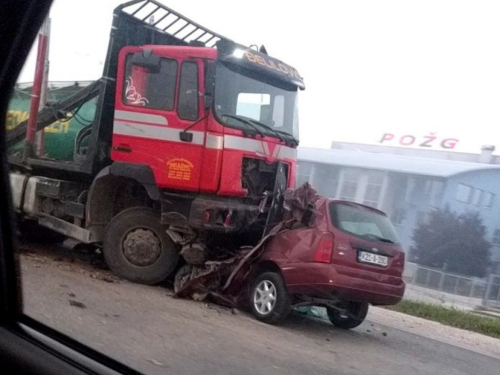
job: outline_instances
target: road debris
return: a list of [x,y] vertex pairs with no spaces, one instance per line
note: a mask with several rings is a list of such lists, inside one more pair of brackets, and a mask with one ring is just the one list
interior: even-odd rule
[[69,297],[75,297],[77,296],[73,293],[68,293]]
[[148,358],[145,360],[155,365],[160,367],[164,367],[165,365],[162,363],[156,360],[151,358]]
[[114,283],[119,281],[109,276],[100,274],[101,273],[91,273],[90,276],[92,278],[98,280],[104,281],[110,283]]
[[86,309],[86,305],[81,302],[74,300],[69,300],[69,304],[72,306],[84,309],[85,307]]
[[[284,193],[284,204],[285,210],[283,220],[275,225],[254,247],[244,246],[235,251],[228,251],[229,258],[222,260],[208,260],[201,264],[200,248],[188,248],[184,249],[188,255],[187,264],[180,268],[175,277],[174,286],[174,297],[189,298],[199,301],[208,299],[218,304],[229,307],[238,307],[245,299],[249,286],[246,281],[252,273],[254,265],[265,250],[265,243],[281,231],[290,229],[295,223],[303,221],[310,204],[318,199],[317,192],[307,183],[296,189],[287,189]],[[189,262],[193,258],[196,262]]]

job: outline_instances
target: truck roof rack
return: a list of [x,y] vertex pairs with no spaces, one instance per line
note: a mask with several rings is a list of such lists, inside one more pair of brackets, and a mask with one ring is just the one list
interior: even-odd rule
[[224,40],[230,42],[231,40],[204,27],[155,0],[134,0],[116,7],[115,12],[122,12],[142,22],[146,26],[167,34],[177,39],[182,44],[189,44],[193,42],[202,43],[207,47],[214,47],[219,40]]

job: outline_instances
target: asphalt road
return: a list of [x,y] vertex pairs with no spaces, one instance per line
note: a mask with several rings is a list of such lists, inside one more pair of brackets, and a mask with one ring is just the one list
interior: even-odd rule
[[29,245],[21,258],[25,313],[94,348],[147,374],[276,374],[409,374],[435,374],[446,375],[465,374],[498,375],[500,371],[500,360],[498,359],[397,329],[367,321],[355,330],[347,331],[337,329],[325,321],[294,314],[281,326],[271,326],[258,322],[248,313],[224,308],[206,303],[171,298],[172,290],[167,287],[151,287],[133,284],[116,278],[110,273],[91,265],[88,258],[60,249],[42,249]]

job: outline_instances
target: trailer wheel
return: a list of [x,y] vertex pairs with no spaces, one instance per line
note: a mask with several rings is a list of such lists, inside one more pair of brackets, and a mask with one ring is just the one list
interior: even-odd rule
[[286,289],[284,281],[280,274],[275,272],[264,272],[255,279],[250,290],[250,305],[253,315],[259,320],[269,324],[278,324],[284,320],[291,310],[291,304],[290,297]]
[[369,306],[367,302],[344,302],[340,307],[345,309],[344,313],[340,311],[327,306],[327,314],[331,323],[335,326],[339,328],[346,329],[350,329],[354,328],[358,326],[363,322],[367,315]]
[[124,210],[111,220],[106,230],[103,247],[104,256],[108,267],[119,276],[133,282],[150,285],[158,283],[164,280],[175,270],[179,257],[179,252],[176,246],[166,232],[166,227],[160,224],[160,217],[154,210],[142,207],[135,207]]

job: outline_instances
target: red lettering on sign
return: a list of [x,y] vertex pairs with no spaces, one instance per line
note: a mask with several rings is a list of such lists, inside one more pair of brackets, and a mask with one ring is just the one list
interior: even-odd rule
[[455,148],[455,147],[459,140],[458,139],[454,139],[451,138],[447,139],[443,139],[443,141],[441,143],[441,147],[447,149],[451,149]]
[[410,135],[405,135],[400,138],[400,144],[404,145],[406,146],[411,145],[415,143],[415,137]]
[[382,137],[380,141],[379,142],[379,143],[383,143],[385,141],[389,141],[393,139],[394,138],[394,134],[386,133],[382,136]]

